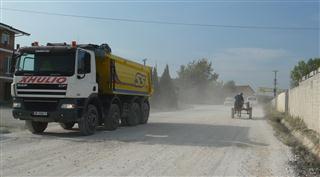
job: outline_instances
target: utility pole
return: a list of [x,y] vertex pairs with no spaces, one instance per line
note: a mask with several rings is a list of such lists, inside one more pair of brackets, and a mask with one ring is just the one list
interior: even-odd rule
[[274,91],[273,89],[274,95],[274,99],[276,97],[277,93],[277,72],[279,71],[275,70],[273,71],[274,73]]
[[142,60],[144,64],[145,67],[147,59],[148,58],[146,58]]

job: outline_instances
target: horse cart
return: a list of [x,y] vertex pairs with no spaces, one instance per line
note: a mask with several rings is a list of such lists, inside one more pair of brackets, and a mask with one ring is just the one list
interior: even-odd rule
[[236,114],[239,117],[241,117],[242,113],[249,115],[249,119],[252,119],[252,108],[249,102],[246,102],[245,105],[241,104],[235,104],[233,108],[231,108],[231,117],[234,118]]

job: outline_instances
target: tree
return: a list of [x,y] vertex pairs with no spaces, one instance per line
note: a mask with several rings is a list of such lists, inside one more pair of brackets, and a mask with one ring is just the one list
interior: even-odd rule
[[167,64],[165,68],[165,69],[160,79],[159,85],[160,91],[160,99],[163,107],[170,108],[177,108],[177,96],[175,87],[172,80],[170,76],[169,70],[169,66]]
[[308,69],[310,72],[313,71],[317,70],[320,66],[320,58],[315,58],[313,59],[309,59],[307,63]]
[[181,64],[180,70],[178,72],[178,77],[181,82],[186,86],[193,86],[195,85],[199,87],[197,88],[205,88],[212,81],[216,81],[218,78],[218,74],[214,72],[213,68],[212,67],[212,63],[207,60],[209,59],[203,58],[201,59],[190,63],[186,66]]
[[157,107],[159,102],[160,96],[160,91],[159,80],[158,76],[157,69],[155,66],[152,71],[152,82],[153,90],[153,94],[151,98],[151,104],[156,107]]
[[320,58],[315,58],[313,59],[309,59],[307,63],[306,62],[302,60],[298,62],[298,63],[293,69],[290,76],[291,78],[291,86],[294,87],[299,85],[299,81],[301,81],[301,79],[312,71],[313,71],[319,68],[320,66]]
[[218,74],[214,72],[211,62],[205,58],[200,59],[192,61],[186,65],[181,65],[177,73],[178,75],[178,81],[180,89],[179,90],[179,100],[190,103],[211,103],[215,102],[219,99],[218,96],[222,90],[217,80],[218,78]]

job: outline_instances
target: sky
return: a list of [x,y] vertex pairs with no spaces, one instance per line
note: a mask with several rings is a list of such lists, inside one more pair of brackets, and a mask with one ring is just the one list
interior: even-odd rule
[[[278,82],[280,88],[288,88],[290,81],[290,71],[298,61],[320,56],[319,45],[319,29],[320,23],[319,0],[282,0],[277,1],[271,0],[256,0],[196,1],[152,1],[148,0],[142,1],[117,1],[97,0],[89,1],[77,0],[55,1],[49,0],[45,1],[29,0],[0,0],[0,21],[31,34],[30,36],[17,37],[15,42],[23,46],[30,45],[34,40],[44,45],[48,42],[65,42],[70,43],[75,40],[79,43],[93,43],[97,44],[108,43],[111,47],[114,54],[140,62],[147,57],[147,64],[158,67],[159,76],[167,63],[170,68],[171,77],[177,77],[177,71],[181,66],[198,59],[206,58],[211,61],[215,72],[219,74],[219,81],[233,80],[239,85],[250,85],[254,88],[263,87],[273,87],[273,70],[278,70]],[[315,30],[284,30],[231,28],[208,26],[173,25],[140,23],[134,22],[70,17],[64,16],[37,14],[9,10],[14,9],[96,17],[157,21],[219,25],[298,27],[319,28]]]

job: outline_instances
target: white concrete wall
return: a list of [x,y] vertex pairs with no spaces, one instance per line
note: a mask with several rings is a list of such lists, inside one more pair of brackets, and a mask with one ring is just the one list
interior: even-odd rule
[[277,102],[276,107],[277,111],[281,112],[285,112],[286,110],[285,111],[286,105],[286,93],[284,92],[280,93],[276,98],[276,104]]
[[[288,104],[289,110],[289,114],[295,117],[298,117],[304,120],[304,121],[308,127],[309,128],[314,130],[320,133],[320,72],[318,72],[318,73],[307,79],[299,83],[299,86],[295,88],[289,90],[289,95],[288,93],[289,99]],[[278,100],[282,100],[282,98]],[[278,109],[282,109],[282,105],[281,108]]]

